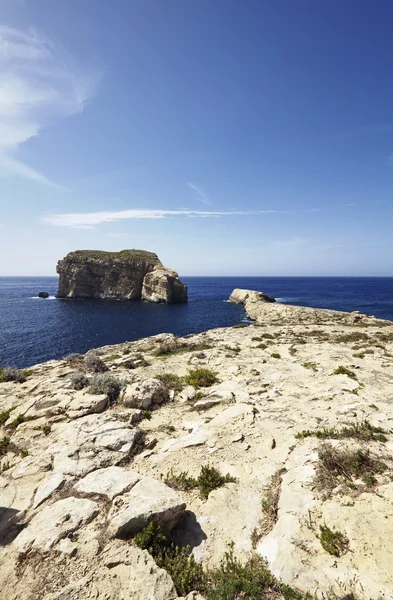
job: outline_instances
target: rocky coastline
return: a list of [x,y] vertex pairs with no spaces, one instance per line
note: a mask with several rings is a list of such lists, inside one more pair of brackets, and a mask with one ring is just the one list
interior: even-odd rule
[[57,272],[59,276],[57,298],[78,298],[111,299],[172,303],[187,302],[187,287],[179,278],[176,272],[163,266],[155,253],[139,250],[125,250],[118,252],[79,250],[70,253],[57,263]]
[[253,583],[263,599],[389,600],[393,593],[393,559],[393,323],[364,315],[282,305],[249,290],[234,290],[230,300],[243,304],[253,323],[176,338],[170,333],[107,347],[34,366],[28,371],[0,370],[0,596],[12,600],[153,600],[218,600],[239,598],[245,590],[229,586]]

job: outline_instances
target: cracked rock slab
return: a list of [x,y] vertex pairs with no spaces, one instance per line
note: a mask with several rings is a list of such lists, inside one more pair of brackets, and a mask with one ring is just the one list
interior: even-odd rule
[[74,490],[79,493],[86,494],[96,494],[104,496],[111,500],[117,496],[129,491],[141,478],[139,473],[115,466],[106,468],[98,469],[90,473],[74,485]]

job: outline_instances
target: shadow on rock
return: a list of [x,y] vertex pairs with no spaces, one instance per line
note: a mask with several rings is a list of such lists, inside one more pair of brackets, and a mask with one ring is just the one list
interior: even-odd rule
[[0,547],[5,546],[11,543],[18,535],[24,526],[17,523],[17,516],[19,512],[17,510],[0,506]]
[[197,520],[195,513],[186,510],[183,515],[171,533],[171,538],[175,544],[182,547],[189,546],[191,551],[202,543],[207,537]]

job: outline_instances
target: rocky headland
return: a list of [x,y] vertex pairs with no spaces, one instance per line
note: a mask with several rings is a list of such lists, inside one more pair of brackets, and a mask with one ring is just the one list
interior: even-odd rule
[[56,264],[59,277],[57,298],[85,298],[104,299],[141,300],[158,303],[163,302],[173,303],[180,302],[187,302],[187,287],[179,278],[176,272],[163,266],[155,253],[139,250],[125,250],[118,252],[79,250],[70,253]]
[[254,324],[213,330],[180,338],[164,334],[37,365],[25,372],[6,369],[0,372],[0,597],[9,600],[171,600],[177,598],[217,600],[259,599],[390,600],[393,596],[393,323],[363,315],[287,306],[267,301],[256,292],[236,289],[231,299],[242,303]]

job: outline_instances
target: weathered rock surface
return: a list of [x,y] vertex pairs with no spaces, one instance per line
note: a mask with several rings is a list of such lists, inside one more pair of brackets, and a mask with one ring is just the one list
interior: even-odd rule
[[119,252],[110,252],[82,250],[70,253],[57,263],[57,270],[59,277],[59,283],[57,297],[62,298],[91,298],[133,300],[144,300],[154,302],[187,302],[187,286],[180,281],[176,272],[165,268],[154,253],[138,250],[126,250]]
[[[8,600],[105,600],[171,600],[178,597],[171,577],[132,541],[133,535],[152,519],[162,524],[176,544],[189,545],[196,560],[208,568],[215,568],[233,543],[234,554],[243,561],[256,554],[265,558],[273,574],[290,586],[321,598],[371,600],[392,598],[393,580],[392,524],[393,520],[393,324],[363,315],[309,309],[266,302],[247,293],[237,294],[256,321],[248,327],[219,329],[177,340],[170,333],[101,349],[100,357],[124,386],[117,403],[70,388],[70,378],[79,368],[64,360],[34,366],[25,383],[0,383],[0,565],[0,595]],[[328,445],[383,463],[375,477],[359,475],[347,484],[345,477],[334,487],[320,487],[320,453]],[[206,464],[237,479],[212,491],[206,499],[197,489],[177,492],[166,484],[168,474],[197,477]],[[384,429],[384,439],[334,438],[334,431],[366,423]],[[339,556],[330,555],[321,545],[321,524],[346,537],[349,548]],[[208,387],[193,388],[183,378],[190,369],[211,368],[218,380]],[[131,371],[128,362],[141,361]],[[191,593],[186,600],[203,599]],[[326,439],[311,436],[318,430]],[[272,493],[272,476],[277,485]]]

